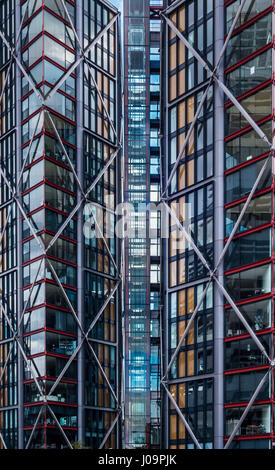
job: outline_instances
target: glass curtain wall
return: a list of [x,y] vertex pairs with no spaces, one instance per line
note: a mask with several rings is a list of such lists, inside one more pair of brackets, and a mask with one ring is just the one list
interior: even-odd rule
[[153,349],[151,358],[150,329],[150,246],[148,242],[149,228],[149,214],[146,206],[150,201],[150,149],[149,90],[150,80],[149,57],[149,2],[144,0],[126,0],[124,4],[125,102],[125,181],[124,200],[129,204],[128,221],[132,236],[126,237],[125,246],[125,396],[125,448],[145,447],[150,447],[151,438],[150,425],[150,361],[155,362],[155,356]]
[[[79,326],[86,332],[115,285],[117,273],[109,255],[117,260],[116,243],[114,236],[116,193],[116,167],[113,161],[84,202],[101,207],[102,214],[96,214],[107,242],[83,232],[84,223],[91,215],[75,207],[117,148],[117,96],[119,88],[118,45],[118,31],[116,22],[111,26],[87,55],[85,62],[70,69],[80,56],[81,50],[87,47],[115,16],[117,10],[102,0],[86,0],[81,2],[54,0],[21,1],[17,8],[12,0],[1,2],[0,11],[1,30],[11,42],[15,43],[15,22],[22,25],[19,41],[19,56],[26,73],[17,72],[17,141],[15,131],[15,64],[12,64],[0,111],[1,126],[0,143],[2,168],[13,186],[22,167],[22,180],[20,184],[20,198],[24,214],[16,211],[5,182],[1,177],[1,231],[7,225],[0,247],[1,257],[0,279],[3,304],[16,330],[20,325],[16,320],[23,314],[20,339],[32,371],[20,357],[18,361],[23,373],[21,380],[17,377],[17,346],[11,343],[12,334],[1,310],[0,317],[0,374],[10,351],[10,359],[1,383],[0,402],[0,428],[8,448],[16,448],[18,444],[18,432],[24,436],[20,446],[34,448],[68,448],[81,438],[81,445],[98,448],[116,416],[116,404],[100,368],[116,392],[117,386],[118,331],[117,322],[117,296],[109,302],[88,338],[93,351],[84,343],[78,355],[76,350],[82,338]],[[9,56],[3,41],[1,47],[1,86],[4,87]],[[116,425],[104,444],[106,448],[117,446]],[[19,428],[17,410],[19,395],[22,401],[19,405],[23,421]],[[19,280],[22,287],[17,298],[17,284]],[[19,261],[18,278],[16,268],[18,247]],[[81,40],[79,45],[74,30]]]
[[[83,98],[84,102],[83,163],[83,184],[85,192],[116,150],[119,135],[117,103],[120,99],[118,83],[120,68],[117,46],[118,42],[118,26],[116,22],[108,30],[103,37],[87,56],[88,60],[92,67],[89,72],[87,64],[83,64],[84,83]],[[118,274],[116,268],[109,255],[108,249],[116,263],[118,259],[116,240],[114,235],[116,219],[114,213],[120,188],[115,158],[89,196],[89,201],[95,204],[92,209],[105,239],[88,236],[90,232],[84,233],[84,323],[86,331],[115,286]],[[86,345],[84,356],[84,410],[85,446],[98,448],[116,416],[117,403],[90,350]],[[118,366],[118,329],[117,306],[118,296],[117,291],[110,301],[88,337],[90,343],[100,362],[110,384],[116,393],[119,385],[117,380]],[[84,49],[113,18],[114,12],[104,2],[87,0],[84,4]],[[109,448],[117,448],[117,426],[115,426],[104,447]],[[98,230],[89,211],[84,211],[84,220],[92,223],[92,230]],[[110,124],[101,99],[95,88],[94,79],[96,82],[113,125]]]
[[[0,269],[0,283],[2,308],[0,310],[0,373],[3,377],[0,386],[0,430],[7,445],[11,448],[17,447],[18,443],[18,391],[17,387],[18,373],[18,361],[17,346],[13,347],[12,332],[4,316],[3,308],[10,319],[12,328],[17,329],[18,323],[18,306],[17,301],[18,297],[17,244],[17,225],[19,216],[12,196],[1,175],[0,180],[0,226],[1,230],[0,255],[1,260]],[[2,42],[0,50],[0,77],[1,83],[0,88],[3,93],[2,100],[0,104],[0,163],[2,171],[7,175],[13,187],[16,181],[17,164],[16,157],[16,114],[15,110],[16,100],[15,68],[14,64],[9,68],[10,53]],[[0,3],[0,29],[5,35],[8,41],[15,42],[15,0],[7,0]],[[9,357],[9,363],[4,371],[4,365]],[[0,449],[4,447],[0,440]]]
[[[25,14],[21,37],[21,55],[23,64],[35,86],[35,91],[27,78],[22,76],[21,94],[22,112],[22,162],[26,159],[22,187],[22,201],[28,219],[22,221],[23,241],[22,255],[23,275],[23,294],[25,307],[23,340],[26,353],[34,366],[36,378],[52,409],[70,441],[77,441],[77,359],[73,360],[57,387],[52,391],[52,386],[73,353],[77,345],[77,326],[67,302],[43,252],[48,247],[61,224],[71,212],[77,201],[77,191],[73,173],[56,133],[55,127],[62,140],[75,168],[76,164],[76,75],[72,74],[68,80],[47,103],[46,109],[42,111],[40,95],[44,100],[58,80],[76,59],[76,44],[73,32],[61,2],[43,1],[22,3],[21,14]],[[37,387],[32,374],[24,362],[24,442],[26,446],[35,424],[38,420],[31,444],[31,448],[61,448],[67,445],[47,407],[43,406],[40,414],[43,397]],[[77,309],[77,235],[76,230],[77,220],[75,216],[71,221],[69,230],[61,235],[58,240],[49,250],[48,257],[74,309]],[[75,25],[75,2],[65,2]]]
[[150,358],[150,398],[151,402],[150,409],[151,418],[150,433],[150,446],[156,448],[161,445],[160,438],[160,284],[161,280],[160,263],[161,213],[153,205],[158,206],[160,199],[160,141],[159,137],[160,119],[160,31],[161,23],[159,15],[162,8],[162,1],[156,0],[150,2],[150,117],[150,201],[152,205],[149,210],[150,226],[150,232],[149,236],[150,248]]
[[[243,119],[234,105],[225,101],[225,235],[228,237],[236,221],[262,167],[268,158],[266,170],[242,220],[225,259],[225,286],[247,321],[273,360],[274,293],[274,159],[269,156],[268,148],[251,127]],[[272,0],[261,1],[246,1],[232,38],[229,42],[225,60],[225,83],[242,105],[265,133],[271,142],[273,134],[273,106],[274,86],[273,82],[274,52],[272,40],[274,17]],[[229,305],[225,305],[225,370],[224,385],[225,393],[224,432],[225,440],[231,433],[268,367],[266,360]],[[272,369],[265,384],[241,426],[230,448],[271,448],[273,429],[273,387],[274,373]],[[229,1],[225,7],[225,28],[228,32],[240,3],[239,1]]]
[[[214,151],[214,116],[213,87],[210,87],[207,99],[193,130],[187,146],[167,192],[167,197],[171,209],[182,223],[189,216],[192,238],[211,267],[214,262],[214,167],[213,163]],[[213,303],[213,286],[211,285],[201,306],[168,376],[169,390],[190,425],[202,448],[212,448],[214,440],[213,383],[214,362]],[[164,159],[167,175],[164,179],[164,187],[175,163],[206,87],[208,77],[206,72],[185,46],[172,29],[166,26],[164,21],[165,33],[165,51],[163,77],[166,97],[167,115],[163,118],[165,146]],[[168,327],[165,337],[168,364],[177,346],[204,289],[208,272],[190,245],[184,241],[180,241],[180,234],[172,217],[170,217],[170,234],[169,241],[166,245],[168,262],[168,279],[166,308]],[[172,22],[211,65],[214,60],[214,2],[210,0],[177,2],[166,14]],[[168,448],[190,449],[194,447],[194,443],[172,404],[168,399]]]

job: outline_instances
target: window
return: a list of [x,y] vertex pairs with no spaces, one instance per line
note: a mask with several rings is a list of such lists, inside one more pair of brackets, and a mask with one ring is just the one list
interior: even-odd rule
[[[243,305],[238,307],[241,312],[248,323],[254,331],[264,330],[271,327],[271,300],[264,300],[262,301],[254,302]],[[229,308],[225,310],[225,335],[229,337],[243,334],[247,334],[247,331],[243,324],[239,319],[233,309]]]
[[[255,157],[261,155],[265,153],[269,150],[267,143],[260,138],[254,129],[247,132],[245,132],[232,139],[226,141],[225,147],[226,151],[226,170],[233,168],[233,167],[251,160]],[[265,133],[269,140],[271,140],[272,123],[269,121],[261,125],[260,126],[261,130]]]
[[238,266],[242,266],[247,265],[261,261],[267,259],[271,257],[271,246],[272,242],[271,237],[271,230],[269,229],[258,231],[251,234],[234,239],[232,241],[228,248],[227,252],[225,256],[225,261],[224,266],[226,270],[232,269]]
[[272,49],[268,49],[268,50],[252,59],[246,62],[226,75],[226,81],[227,85],[234,95],[237,96],[241,95],[251,89],[256,87],[265,81],[270,79],[272,75]]
[[151,74],[150,77],[150,92],[159,92],[160,90],[160,75],[158,74]]
[[[225,376],[225,402],[228,403],[237,402],[235,403],[244,402],[248,402],[251,398],[254,392],[262,379],[266,373],[266,371],[253,372],[236,374],[232,374]],[[258,396],[257,395],[257,400],[264,400],[270,398],[271,391],[271,387],[270,376],[266,381]]]
[[[267,224],[271,222],[272,206],[272,195],[273,194],[269,193],[253,199],[249,204],[238,228],[238,233],[243,232],[250,230],[259,226]],[[244,206],[244,203],[233,206],[227,209],[225,213],[226,221],[226,236],[229,236],[232,231],[234,226],[237,221],[240,214]]]
[[[259,19],[243,30],[238,34],[234,35],[229,42],[227,49],[225,63],[226,67],[229,67],[235,63],[248,56],[257,50],[261,48],[272,41],[272,16],[270,12],[269,14]],[[250,7],[252,2],[247,2],[248,10]],[[266,4],[266,0],[260,4],[262,5]]]
[[[248,339],[237,340],[226,342],[225,347],[225,369],[230,370],[246,368],[250,368],[256,366],[261,366],[267,364],[267,360],[258,347],[252,338],[246,338]],[[261,335],[259,338],[269,355],[271,336],[270,335]]]
[[271,264],[267,264],[262,266],[242,271],[238,273],[231,274],[226,276],[225,281],[226,287],[231,295],[236,301],[246,299],[253,297],[260,296],[269,293],[271,290]]
[[[254,163],[239,170],[229,174],[225,179],[225,202],[227,203],[245,196],[248,195],[254,185],[255,182],[260,171],[266,160],[265,159]],[[260,181],[256,190],[259,191],[270,186],[272,178],[271,165],[271,160],[269,160],[268,164]]]
[[[266,434],[271,432],[271,407],[267,405],[260,405],[256,406],[252,406],[250,410],[244,420],[240,428],[237,433],[237,436],[246,436]],[[226,410],[226,435],[230,435],[233,431],[243,413],[246,408],[230,408]]]
[[[242,24],[248,22],[252,18],[257,15],[271,6],[270,0],[251,0],[246,2],[245,2],[240,16],[236,24],[236,28]],[[226,7],[226,22],[227,34],[233,22],[240,4],[240,0],[236,0]]]
[[[253,118],[256,121],[263,119],[271,114],[271,102],[272,90],[270,86],[269,86],[241,100],[240,103],[244,108]],[[226,113],[226,135],[230,135],[240,131],[242,129],[248,127],[248,122],[242,115],[234,105],[227,108]]]

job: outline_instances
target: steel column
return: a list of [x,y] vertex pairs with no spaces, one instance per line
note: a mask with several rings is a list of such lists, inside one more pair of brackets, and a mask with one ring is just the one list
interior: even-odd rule
[[[223,250],[224,240],[224,96],[219,86],[214,85],[214,163],[215,175],[214,198],[214,261],[215,267],[218,263]],[[223,383],[224,355],[224,319],[223,296],[217,285],[214,285],[214,448],[219,449],[223,448],[223,418],[224,414],[223,405],[224,390]],[[214,29],[215,41],[214,45],[215,63],[218,63],[223,46],[224,40],[224,0],[216,0],[214,14]],[[223,282],[223,262],[221,262],[217,268],[216,275],[222,284]],[[222,77],[223,75],[223,61],[221,61],[217,70],[217,74]]]
[[[17,222],[17,309],[17,328],[19,339],[22,345],[23,323],[20,326],[20,320],[23,309],[22,273],[22,223],[21,214],[17,206],[16,208]],[[21,176],[20,176],[22,164],[21,137],[21,88],[22,84],[21,73],[18,67],[15,67],[16,107],[16,170],[18,185],[19,183],[18,193],[21,194]],[[18,416],[18,449],[24,449],[24,433],[23,429],[24,423],[24,412],[23,405],[24,401],[23,392],[23,364],[22,355],[20,350],[17,346],[17,360],[18,374],[17,378]],[[16,0],[15,17],[15,30],[21,35],[21,30],[20,26],[21,20],[21,11],[20,0]],[[15,54],[20,53],[20,46],[21,42],[18,35],[18,43],[16,47]],[[11,203],[16,205],[14,201]]]
[[[83,62],[80,62],[78,70],[76,85],[77,107],[77,173],[82,189],[83,187],[83,101]],[[77,223],[77,285],[78,289],[77,296],[77,312],[79,320],[84,329],[84,313],[83,308],[84,300],[83,259],[84,259],[83,248],[84,241],[83,226],[83,214],[81,209],[78,214]],[[80,348],[78,355],[78,436],[78,440],[83,446],[85,442],[85,431],[84,400],[84,359],[85,352],[83,348]],[[80,39],[80,44],[77,44],[77,58],[81,57],[81,51],[80,46],[83,45],[83,1],[78,1],[76,5],[76,28],[77,34]],[[78,345],[82,342],[83,336],[79,327],[77,331],[78,337]],[[83,195],[79,187],[77,193],[77,203],[81,201]]]

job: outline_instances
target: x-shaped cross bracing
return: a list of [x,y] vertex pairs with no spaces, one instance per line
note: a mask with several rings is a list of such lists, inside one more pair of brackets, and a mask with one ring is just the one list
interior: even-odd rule
[[[165,187],[162,193],[161,199],[166,208],[169,215],[176,225],[180,232],[183,239],[187,240],[202,263],[209,273],[209,278],[205,288],[184,331],[161,380],[162,385],[169,399],[173,405],[195,445],[200,450],[201,446],[191,427],[168,388],[168,374],[176,359],[201,306],[209,287],[212,282],[216,283],[218,288],[232,308],[239,319],[261,352],[266,358],[269,364],[269,368],[257,387],[243,413],[239,421],[231,434],[224,447],[226,449],[230,446],[240,427],[256,399],[266,381],[271,369],[275,367],[275,361],[272,361],[263,345],[260,341],[227,291],[216,276],[217,270],[223,260],[232,240],[238,229],[242,219],[268,165],[270,159],[274,154],[274,148],[272,143],[270,143],[266,135],[224,84],[218,75],[219,67],[222,61],[228,44],[236,25],[246,0],[242,0],[218,58],[216,66],[213,69],[210,64],[206,62],[197,50],[190,43],[183,33],[181,33],[167,15],[181,2],[177,0],[165,11],[159,13],[167,25],[183,43],[196,59],[208,73],[210,77],[206,88],[178,156],[170,174]],[[188,232],[181,223],[173,210],[167,205],[168,197],[168,190],[172,180],[183,157],[190,138],[195,125],[201,112],[203,105],[207,98],[210,87],[215,82],[223,92],[236,107],[249,124],[263,141],[269,146],[270,151],[269,155],[261,169],[229,237],[219,257],[217,264],[213,270],[211,268]]]
[[[60,0],[79,46],[80,53],[78,58],[45,97],[39,91],[21,63],[16,53],[29,2],[29,0],[24,4],[25,10],[16,39],[15,46],[9,43],[1,30],[0,37],[11,53],[4,85],[0,97],[0,105],[3,98],[12,64],[14,61],[27,80],[31,88],[41,103],[41,106],[25,159],[22,166],[16,186],[13,188],[1,166],[0,173],[11,194],[9,211],[1,234],[0,243],[2,242],[10,218],[13,202],[16,204],[41,250],[41,259],[35,276],[29,291],[27,300],[18,321],[17,330],[15,331],[1,299],[0,306],[12,334],[11,346],[6,360],[1,372],[0,383],[1,384],[13,349],[16,342],[44,403],[39,411],[26,447],[30,445],[40,418],[44,405],[47,407],[68,446],[73,448],[70,442],[41,389],[37,376],[33,359],[28,359],[20,340],[19,335],[20,328],[44,259],[47,263],[51,272],[61,291],[82,335],[81,341],[52,386],[49,395],[53,393],[71,363],[85,343],[86,343],[102,376],[108,387],[116,403],[116,416],[99,447],[103,447],[117,422],[121,413],[121,407],[117,396],[88,338],[89,335],[117,290],[121,282],[121,275],[94,214],[92,214],[97,229],[102,236],[109,257],[115,268],[117,274],[114,285],[86,332],[85,332],[49,258],[47,257],[47,253],[65,229],[74,215],[80,210],[84,202],[88,201],[89,195],[103,176],[118,155],[122,147],[122,135],[118,136],[113,122],[110,116],[99,88],[93,76],[91,67],[87,60],[86,56],[96,45],[118,19],[119,14],[115,14],[111,20],[84,50],[83,49],[64,1]],[[90,73],[96,93],[99,97],[109,124],[116,139],[115,150],[86,191],[82,186],[49,111],[46,107],[47,100],[51,99],[70,75],[82,62],[86,64]],[[45,249],[30,222],[19,200],[18,192],[26,164],[28,160],[31,148],[40,120],[46,112],[48,117],[74,176],[81,195],[80,200]],[[4,447],[7,447],[0,431],[0,439]]]

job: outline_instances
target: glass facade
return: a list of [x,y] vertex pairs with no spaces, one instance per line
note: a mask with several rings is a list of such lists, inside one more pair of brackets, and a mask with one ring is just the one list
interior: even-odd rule
[[[274,266],[274,229],[273,225],[274,199],[274,164],[269,142],[273,142],[274,116],[274,52],[273,37],[274,1],[245,1],[232,32],[230,29],[241,5],[241,0],[216,1],[215,0],[167,2],[163,24],[162,77],[161,86],[164,103],[162,107],[162,134],[163,196],[170,208],[170,241],[163,243],[163,289],[164,309],[163,322],[169,332],[164,332],[164,374],[170,394],[163,391],[163,404],[165,424],[164,441],[169,448],[222,448],[227,445],[231,448],[272,448],[273,424],[273,369],[269,362],[273,360]],[[209,69],[213,70],[226,36],[230,31],[230,36],[225,52],[223,64],[223,80],[226,90],[209,78]],[[188,203],[189,207],[188,233],[208,264],[209,270],[189,241],[179,241],[179,224],[185,222]],[[229,243],[216,275],[225,289],[224,296],[219,291],[219,286],[210,275],[229,239]],[[256,389],[269,370],[265,382],[253,402],[240,426],[236,428]],[[185,44],[186,39],[203,60],[198,60]],[[224,149],[224,164],[221,163],[222,141]],[[197,113],[206,89],[207,97]],[[231,99],[230,92],[236,98],[237,104]],[[184,424],[184,419],[190,427],[190,433]],[[188,325],[188,333],[180,342]],[[248,120],[245,111],[255,123]],[[181,413],[174,406],[176,401]],[[238,228],[231,234],[237,222]]]
[[149,101],[150,111],[150,138],[149,142],[150,154],[150,208],[149,213],[150,225],[149,229],[150,253],[150,364],[150,448],[158,448],[161,446],[160,426],[160,398],[161,400],[160,389],[161,359],[160,352],[160,285],[161,281],[160,262],[160,249],[161,215],[160,211],[154,209],[154,205],[158,205],[160,198],[160,141],[159,137],[160,119],[160,28],[161,24],[159,14],[162,9],[162,0],[158,0],[157,5],[155,1],[150,1],[150,21],[149,25],[150,31],[150,49],[149,53],[150,89]]
[[[20,2],[6,1],[1,3],[0,12],[1,29],[8,41],[15,43],[15,30],[22,23],[18,38],[18,49],[22,66],[17,68],[15,61],[9,62],[8,47],[1,43],[1,82],[3,93],[1,104],[1,270],[0,277],[2,297],[0,320],[0,429],[7,448],[72,448],[76,442],[95,449],[101,445],[114,448],[118,445],[117,424],[104,441],[106,433],[116,418],[117,404],[115,400],[118,388],[118,292],[116,282],[117,243],[114,234],[117,172],[114,154],[119,151],[118,108],[119,83],[117,11],[111,5],[99,0],[71,1],[33,0]],[[99,227],[101,237],[90,236],[96,223]],[[15,200],[6,180],[20,194]],[[14,340],[13,335],[17,330],[21,347]],[[80,54],[85,50],[85,60]]]
[[160,273],[160,213],[157,209],[159,198],[160,158],[159,141],[160,97],[160,24],[159,12],[162,1],[158,2],[157,9],[155,2],[128,0],[124,2],[125,86],[125,176],[124,199],[130,208],[129,225],[132,234],[125,241],[125,401],[125,416],[124,447],[129,448],[156,448],[160,446]]
[[[164,40],[166,51],[163,74],[168,120],[163,117],[163,133],[165,141],[163,153],[163,189],[167,184],[168,179],[189,132],[190,137],[177,169],[167,189],[168,203],[172,211],[182,223],[188,215],[190,219],[190,234],[211,267],[214,262],[214,198],[215,186],[213,182],[214,170],[214,86],[210,87],[207,99],[190,134],[190,127],[207,86],[207,73],[190,52],[172,29],[166,25]],[[214,308],[213,288],[212,284],[199,308],[197,316],[180,348],[167,377],[169,390],[203,448],[213,448],[214,437],[213,426],[214,421],[213,406],[214,381],[212,377],[214,370],[213,318]],[[165,337],[165,350],[168,363],[172,357],[206,286],[207,270],[190,244],[180,238],[178,226],[170,215],[170,234],[168,242],[164,241],[167,264],[167,295],[164,289],[167,317],[163,320],[168,329],[168,333]],[[193,2],[179,2],[169,10],[167,15],[179,32],[183,34],[209,63],[213,63],[214,51],[214,40],[213,23],[214,19],[213,2],[209,1]],[[183,449],[195,447],[172,403],[162,406],[168,407],[167,430],[164,437],[168,447]],[[163,259],[164,271],[166,263]]]
[[[233,449],[274,448],[274,150],[271,143],[274,139],[274,0],[246,0],[240,11],[241,0],[124,0],[123,5],[123,55],[120,50],[119,12],[106,0],[4,0],[0,2],[0,406],[0,448],[128,448],[210,449],[228,447]],[[226,37],[228,41],[222,60],[218,59]],[[124,77],[124,95],[120,87],[122,69]]]
[[[1,241],[0,245],[1,259],[0,271],[1,299],[2,304],[0,312],[0,375],[2,379],[0,391],[0,430],[6,443],[7,447],[14,448],[18,447],[18,390],[17,386],[18,378],[18,347],[12,343],[12,331],[3,314],[3,308],[10,319],[12,328],[16,329],[18,322],[17,302],[18,298],[18,276],[17,265],[18,261],[17,230],[19,215],[16,209],[16,205],[1,173],[0,225],[1,229]],[[15,110],[16,100],[16,87],[15,78],[16,68],[14,64],[10,64],[10,53],[5,45],[1,43],[0,61],[1,65],[1,92],[0,115],[0,129],[1,167],[6,173],[11,184],[14,185],[16,181],[17,164],[16,151],[16,114]],[[10,41],[15,42],[15,0],[1,2],[0,13],[0,28]],[[7,366],[4,371],[3,366],[9,358]],[[0,441],[0,448],[3,446]],[[3,234],[4,226],[6,229]]]
[[[225,286],[269,355],[273,359],[273,293],[274,289],[273,270],[274,232],[273,221],[273,160],[269,156],[269,149],[258,138],[254,130],[244,121],[236,107],[226,100],[225,107],[225,212],[226,234],[227,238],[244,205],[262,166],[269,159],[266,170],[240,223],[238,231],[230,245],[224,262]],[[260,2],[248,2],[241,15],[229,43],[225,59],[225,83],[254,120],[271,140],[274,126],[272,117],[273,90],[272,77],[273,73],[272,18],[272,1]],[[225,408],[224,425],[224,433],[225,439],[229,436],[239,419],[255,390],[268,369],[268,362],[237,317],[232,315],[232,306],[225,304],[225,351],[224,404]],[[272,389],[273,369],[237,433],[235,447],[244,448],[248,446],[253,447],[271,448],[273,394]],[[225,7],[225,24],[229,27],[239,2],[235,0]]]

